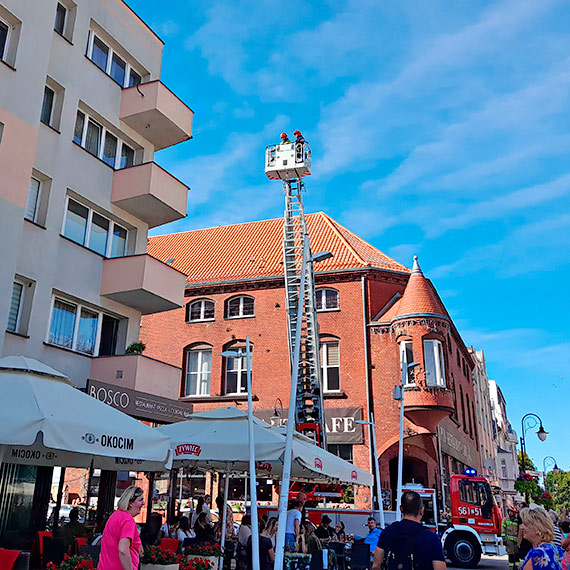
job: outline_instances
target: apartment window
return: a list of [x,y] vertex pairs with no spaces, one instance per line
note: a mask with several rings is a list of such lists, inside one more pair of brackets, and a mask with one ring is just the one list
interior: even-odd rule
[[30,182],[29,191],[25,214],[25,218],[33,222],[37,222],[39,210],[40,201],[41,197],[42,185],[41,181],[33,177],[32,177]]
[[4,129],[4,123],[0,122],[0,143],[1,145]]
[[94,211],[71,198],[68,198],[63,232],[64,236],[96,252],[105,257],[120,257],[126,255],[127,230],[115,222]]
[[135,165],[135,150],[117,136],[109,131],[105,127],[82,111],[78,110],[75,124],[73,140],[94,156],[100,159],[113,168],[118,169]]
[[353,446],[350,444],[327,444],[327,451],[353,464]]
[[140,84],[142,80],[141,74],[134,70],[131,64],[123,57],[116,53],[114,49],[92,31],[91,31],[88,43],[87,56],[103,71],[116,81],[122,87],[127,87]]
[[424,365],[426,376],[426,384],[429,386],[436,386],[445,387],[446,383],[445,378],[445,367],[442,343],[437,340],[424,340],[423,344],[424,348]]
[[[413,344],[411,340],[400,342],[400,358],[401,366],[414,362],[413,351]],[[415,377],[414,368],[407,368],[407,377],[406,384],[411,385],[415,385]]]
[[508,475],[506,461],[505,459],[501,459],[501,466],[502,478],[504,479],[508,479]]
[[7,50],[8,42],[9,30],[9,26],[0,20],[0,59],[4,60],[5,54]]
[[241,318],[243,317],[254,316],[254,301],[253,297],[245,296],[240,296],[231,299],[226,302],[226,318]]
[[[247,359],[243,357],[224,357],[225,363],[225,394],[243,394],[247,393]],[[245,347],[231,347],[231,350],[245,355]],[[253,347],[250,347],[251,352]]]
[[328,288],[316,289],[316,307],[317,311],[321,311],[334,310],[339,308],[339,295],[338,291],[333,289]]
[[459,367],[461,366],[460,355],[459,349],[457,347],[457,366]]
[[448,332],[447,337],[448,350],[451,355],[453,354],[452,344],[451,342],[451,338],[449,334]]
[[[120,321],[95,309],[60,298],[54,297],[48,339],[48,343],[91,355],[97,354],[99,345],[105,345],[105,352],[113,352],[116,347],[116,332]],[[112,340],[114,334],[115,347]],[[105,320],[105,330],[102,325]]]
[[213,301],[205,299],[200,299],[187,304],[186,309],[186,322],[210,321],[214,319],[215,306]]
[[64,35],[66,19],[67,15],[67,8],[60,3],[58,3],[56,9],[56,14],[54,28],[60,35]]
[[8,318],[7,330],[13,332],[17,332],[19,329],[20,318],[23,301],[23,296],[24,286],[21,282],[14,281],[12,294]]
[[212,348],[193,348],[186,351],[186,369],[185,388],[184,392],[185,396],[198,396],[210,394],[211,374]]
[[49,86],[45,86],[44,90],[44,94],[42,107],[41,114],[41,121],[47,125],[51,125],[52,120],[53,110],[55,99],[55,93]]
[[334,341],[332,342],[321,342],[320,347],[320,355],[321,371],[323,383],[323,388],[325,392],[336,392],[340,391],[340,370],[339,347],[338,341]]

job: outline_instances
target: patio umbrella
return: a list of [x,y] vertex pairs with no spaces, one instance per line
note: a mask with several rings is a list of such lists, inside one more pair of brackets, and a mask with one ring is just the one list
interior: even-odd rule
[[35,465],[70,467],[89,467],[93,461],[93,467],[119,471],[131,470],[150,471],[160,471],[170,467],[169,441],[168,437],[123,413],[76,389],[66,376],[39,361],[21,356],[11,356],[0,359],[0,393],[3,397],[0,412],[0,462]]

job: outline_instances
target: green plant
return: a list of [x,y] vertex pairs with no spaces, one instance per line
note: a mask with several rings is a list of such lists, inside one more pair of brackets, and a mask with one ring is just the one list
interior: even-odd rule
[[65,555],[63,560],[60,565],[57,565],[52,562],[48,562],[46,566],[46,570],[92,570],[95,568],[93,560],[90,556],[80,555]]
[[146,348],[145,344],[141,342],[134,342],[127,347],[125,351],[125,354],[142,354]]
[[223,555],[223,551],[221,546],[217,543],[212,545],[210,544],[199,546],[188,547],[186,551],[186,555],[201,556],[217,556],[219,557]]
[[213,566],[212,562],[198,557],[192,558],[182,557],[180,560],[180,570],[212,570]]
[[540,496],[541,490],[535,478],[527,473],[522,473],[517,479],[514,484],[515,490],[524,495],[526,500],[528,501],[530,497],[536,499]]
[[141,559],[141,564],[146,564],[165,565],[178,563],[182,557],[169,550],[162,550],[155,546],[146,546],[144,549]]

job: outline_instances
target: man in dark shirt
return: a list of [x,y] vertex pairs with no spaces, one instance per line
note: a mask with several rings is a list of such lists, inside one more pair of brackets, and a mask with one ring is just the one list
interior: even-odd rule
[[69,514],[69,522],[61,527],[58,535],[63,539],[66,552],[68,552],[71,545],[72,545],[75,538],[86,536],[86,527],[78,521],[80,512],[78,508],[72,508]]
[[410,491],[402,494],[401,508],[403,520],[391,524],[381,534],[374,555],[372,570],[380,570],[383,560],[387,559],[395,545],[401,537],[409,537],[412,542],[413,570],[446,570],[446,564],[441,541],[438,535],[421,524],[424,510],[421,498],[418,493]]
[[330,526],[332,520],[328,515],[324,514],[321,519],[321,524],[317,527],[315,531],[315,535],[325,544],[331,540],[334,536],[334,530]]

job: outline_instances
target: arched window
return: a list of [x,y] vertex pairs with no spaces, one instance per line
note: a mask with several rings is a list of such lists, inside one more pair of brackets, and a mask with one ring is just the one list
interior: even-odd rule
[[211,379],[212,346],[205,344],[195,344],[185,349],[185,370],[183,394],[186,396],[199,396],[210,395]]
[[337,290],[330,288],[320,288],[316,290],[316,307],[317,311],[322,311],[335,310],[339,308],[339,293]]
[[240,318],[254,316],[254,298],[252,297],[243,295],[243,296],[234,297],[226,301],[225,318]]
[[[241,341],[236,341],[224,349],[224,351],[232,351],[244,356],[224,356],[225,385],[224,388],[225,394],[247,394],[247,359],[245,356],[245,344]],[[250,343],[251,359],[253,359],[253,347]]]
[[445,364],[442,343],[437,340],[427,339],[423,341],[424,351],[424,367],[426,375],[426,385],[444,387],[446,386],[445,373]]
[[[410,364],[414,362],[413,353],[413,344],[411,340],[404,340],[399,343],[400,347],[400,361],[401,365],[405,362],[406,364]],[[407,374],[406,385],[415,385],[415,377],[414,368],[407,368]]]
[[340,392],[340,367],[339,344],[338,340],[320,341],[320,361],[324,392]]
[[186,322],[194,322],[214,320],[215,308],[214,302],[208,299],[200,299],[190,302],[186,306]]

